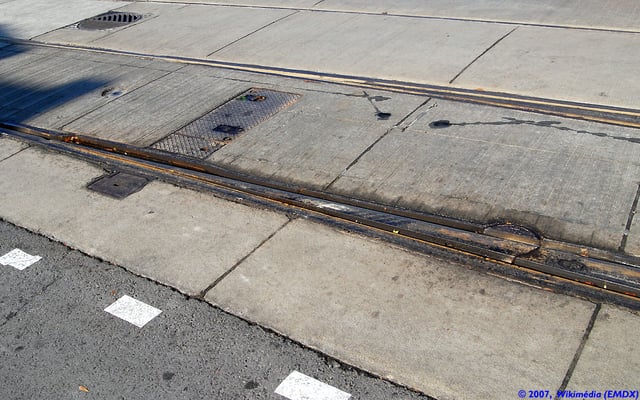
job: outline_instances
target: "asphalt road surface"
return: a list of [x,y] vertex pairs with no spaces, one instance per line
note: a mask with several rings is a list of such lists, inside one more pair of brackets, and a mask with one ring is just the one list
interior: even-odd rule
[[[90,257],[60,244],[0,220],[0,258],[16,248],[42,259],[22,270],[6,265],[0,265],[0,399],[297,399],[296,391],[311,390],[314,399],[345,399],[348,392],[352,399],[423,399],[427,397],[351,368],[269,331],[228,314],[197,299],[191,299],[173,290],[132,274],[117,266]],[[125,295],[158,309],[161,313],[140,328],[103,310]],[[294,370],[323,382],[289,381],[279,391],[289,391],[287,396],[276,394],[276,390]],[[132,316],[141,319],[140,311]]]

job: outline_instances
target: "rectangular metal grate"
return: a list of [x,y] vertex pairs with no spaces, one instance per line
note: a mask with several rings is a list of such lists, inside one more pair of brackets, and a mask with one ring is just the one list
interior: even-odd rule
[[118,199],[122,199],[143,189],[150,181],[148,178],[141,176],[120,172],[114,172],[100,177],[87,185],[88,189],[98,192],[104,195]]
[[172,153],[203,159],[207,157],[231,141],[274,115],[281,110],[289,106],[299,99],[300,95],[296,94],[256,88],[252,88],[175,132],[153,144],[152,148]]

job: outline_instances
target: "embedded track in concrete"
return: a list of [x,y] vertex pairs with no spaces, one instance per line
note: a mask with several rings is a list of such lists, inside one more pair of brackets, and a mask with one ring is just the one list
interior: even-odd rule
[[207,59],[142,53],[71,44],[50,43],[28,40],[5,38],[10,43],[29,46],[35,46],[139,57],[143,58],[190,65],[199,65],[238,71],[263,74],[281,77],[308,80],[319,82],[337,84],[366,89],[370,89],[449,100],[543,114],[633,128],[640,128],[640,110],[599,104],[592,104],[556,99],[541,98],[517,94],[430,84],[357,76],[345,75],[276,67],[266,65],[246,64]]
[[20,124],[0,122],[0,132],[37,145],[85,159],[104,166],[108,169],[133,173],[203,190],[213,191],[225,197],[307,216],[396,243],[416,250],[463,258],[489,272],[547,289],[575,294],[582,297],[612,302],[640,310],[640,259],[622,253],[593,248],[548,239],[528,228],[508,223],[486,225],[379,204],[247,175],[193,158],[67,132],[47,130]]

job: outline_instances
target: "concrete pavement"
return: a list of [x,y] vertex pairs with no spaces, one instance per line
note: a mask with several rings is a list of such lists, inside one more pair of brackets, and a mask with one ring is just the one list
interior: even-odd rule
[[[148,2],[133,2],[117,9],[149,15],[147,21],[113,31],[99,33],[79,31],[71,27],[34,37],[40,41],[69,43],[152,54],[187,56],[312,71],[436,84],[449,84],[453,79],[456,86],[635,108],[636,104],[637,80],[633,78],[639,53],[627,50],[640,47],[637,31],[629,20],[640,13],[637,4],[606,8],[622,12],[602,11],[604,3],[595,2],[551,9],[549,4],[540,4],[538,11],[529,13],[516,2],[507,7],[500,1],[484,6],[486,10],[511,10],[510,23],[449,18],[422,18],[384,14],[357,13],[358,7],[337,4],[320,12],[306,9],[237,7],[200,4],[183,5]],[[596,27],[608,26],[612,30],[571,29],[573,23],[566,27],[546,26],[550,20],[565,21],[568,14],[598,16],[601,22]],[[434,8],[422,6],[423,14],[439,14],[452,7],[430,1]],[[528,25],[520,26],[516,23],[528,15],[539,16],[529,18]],[[611,79],[612,60],[614,59],[617,79]],[[209,23],[215,24],[216,30],[206,29]],[[584,17],[584,26],[594,22]],[[472,15],[474,9],[465,8]],[[410,9],[414,2],[404,7]],[[345,6],[350,12],[341,11]]]
[[[420,399],[427,397],[354,369],[205,303],[183,295],[170,288],[134,275],[110,263],[98,260],[0,220],[0,257],[16,247],[41,259],[22,271],[9,266],[0,268],[0,352],[1,399],[6,400],[37,399],[154,399],[169,400],[214,399],[283,400],[275,391],[293,371],[313,376],[327,386],[349,393],[351,400]],[[159,314],[141,328],[103,310],[118,304],[125,295],[161,310]],[[305,381],[289,387],[304,393]]]
[[[15,55],[7,50],[3,75],[5,119],[147,147],[253,86],[300,94],[300,100],[208,157],[210,163],[255,176],[387,204],[488,224],[505,220],[524,225],[549,238],[615,251],[620,247],[638,188],[639,165],[635,156],[639,130],[484,106],[470,105],[419,96],[358,89],[198,66],[68,50],[36,48]],[[630,255],[640,256],[640,236],[628,233],[624,248]],[[442,120],[450,121],[444,129],[431,127],[432,122]],[[386,120],[375,116],[380,111],[390,114]]]
[[[103,174],[105,168],[2,137],[0,144],[0,217],[6,220],[193,295],[353,365],[440,399],[483,398],[518,398],[518,390],[581,390],[636,389],[640,356],[628,338],[640,319],[634,312],[522,285],[483,273],[472,258],[463,262],[409,251],[384,242],[330,228],[296,215],[254,207],[156,181],[121,202],[86,190],[86,184]],[[302,95],[299,100],[206,158],[210,164],[280,182],[481,223],[508,221],[528,226],[548,238],[640,256],[634,201],[638,192],[637,129],[424,97],[244,72],[122,54],[8,44],[0,49],[1,119],[147,147],[254,86]],[[596,13],[600,6],[590,2],[572,23],[562,18],[578,4],[561,8],[539,3],[539,14],[520,12],[498,1],[472,19],[474,7],[443,7],[439,2],[424,2],[415,14],[426,18],[400,16],[416,2],[400,2],[388,11],[381,3],[280,1],[216,5],[143,2],[97,2],[77,6],[77,19],[97,13],[93,6],[140,12],[147,17],[132,26],[90,33],[52,18],[38,25],[43,16],[28,16],[29,29],[20,30],[11,19],[12,1],[1,2],[3,31],[38,42],[69,44],[156,55],[187,57],[398,80],[496,90],[555,99],[636,108],[635,68],[640,53],[623,50],[636,47],[640,38],[627,18],[640,12],[632,3],[622,12]]]

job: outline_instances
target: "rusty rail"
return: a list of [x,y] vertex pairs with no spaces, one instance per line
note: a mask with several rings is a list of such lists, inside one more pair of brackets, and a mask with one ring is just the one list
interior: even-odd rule
[[441,216],[402,209],[268,180],[243,174],[195,159],[101,139],[59,131],[48,130],[15,123],[0,122],[0,129],[10,135],[96,161],[113,163],[156,175],[167,176],[254,196],[269,202],[317,214],[378,232],[389,237],[435,246],[478,257],[484,260],[521,269],[608,293],[640,309],[640,259],[619,253],[585,247],[546,239],[526,228],[511,224],[483,225]]

